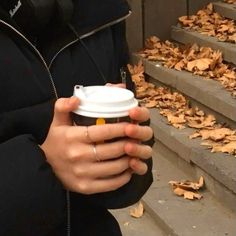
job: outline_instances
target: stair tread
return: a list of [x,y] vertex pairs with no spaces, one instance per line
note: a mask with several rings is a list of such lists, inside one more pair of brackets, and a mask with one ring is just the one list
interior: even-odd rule
[[214,199],[210,193],[206,190],[202,191],[203,197],[201,200],[192,201],[184,199],[175,195],[168,184],[169,181],[174,180],[181,180],[191,178],[187,174],[180,170],[169,161],[159,152],[157,147],[153,146],[155,151],[153,156],[154,164],[153,170],[154,176],[154,182],[144,198],[145,206],[150,215],[171,235],[192,236],[209,236],[236,235],[236,229],[235,225],[236,215],[232,212],[222,206],[219,202]]
[[221,15],[230,19],[236,20],[236,5],[234,4],[229,4],[222,2],[214,2],[213,4],[215,11],[221,14]]
[[201,146],[201,141],[199,138],[191,140],[188,136],[194,132],[194,129],[190,128],[186,128],[182,130],[178,130],[175,128],[167,124],[166,118],[159,114],[158,109],[151,109],[151,125],[153,128],[155,135],[155,137],[159,140],[170,149],[172,150],[185,160],[190,163],[191,162],[195,164],[227,188],[234,193],[236,193],[236,159],[233,155],[229,155],[222,153],[212,153],[208,150]]
[[148,212],[144,212],[143,216],[140,218],[134,218],[129,215],[129,210],[136,206],[132,206],[130,207],[122,209],[112,210],[111,209],[111,213],[114,215],[118,222],[120,226],[122,233],[123,236],[142,236],[146,234],[146,235],[151,236],[166,236],[165,232],[160,228],[156,221],[152,218]]
[[230,92],[226,91],[220,83],[220,82],[209,79],[204,79],[203,77],[195,75],[189,72],[185,71],[178,71],[174,69],[170,69],[165,67],[161,65],[161,62],[152,62],[142,58],[136,54],[133,54],[133,60],[138,61],[142,59],[145,69],[145,73],[151,77],[155,79],[168,86],[175,88],[179,91],[192,98],[204,105],[228,118],[232,121],[231,123],[235,124],[236,120],[236,99],[232,98]]
[[183,43],[185,44],[194,42],[198,44],[198,45],[211,47],[212,49],[219,50],[223,53],[224,60],[225,60],[232,63],[236,65],[236,44],[226,42],[222,42],[218,41],[218,39],[214,37],[210,37],[194,31],[185,29],[178,26],[172,26],[171,36],[173,40],[175,40],[178,42]]

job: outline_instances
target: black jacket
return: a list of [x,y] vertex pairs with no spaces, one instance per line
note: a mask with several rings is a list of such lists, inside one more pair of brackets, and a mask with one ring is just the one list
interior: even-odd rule
[[[74,0],[75,10],[71,25],[62,29],[55,26],[45,29],[37,39],[28,40],[17,26],[4,11],[0,9],[0,162],[0,236],[27,236],[66,235],[68,210],[68,203],[65,190],[60,182],[55,176],[38,144],[43,143],[49,128],[53,114],[53,107],[56,97],[67,97],[72,95],[74,84],[89,85],[120,82],[119,70],[128,63],[128,54],[125,36],[125,25],[123,20],[129,13],[129,8],[125,0]],[[71,193],[70,197],[71,223],[71,235],[88,236],[114,236],[121,234],[117,223],[106,209],[125,207],[138,201],[146,191],[152,182],[151,161],[149,161],[149,172],[144,176],[134,176],[128,184],[116,191],[86,196],[78,193]],[[84,38],[82,43],[77,36]]]

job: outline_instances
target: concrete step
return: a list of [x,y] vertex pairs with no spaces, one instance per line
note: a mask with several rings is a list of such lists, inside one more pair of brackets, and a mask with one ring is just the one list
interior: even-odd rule
[[[167,119],[159,114],[158,109],[150,109],[151,113],[151,125],[154,131],[155,137],[158,140],[170,150],[178,156],[178,160],[182,160],[181,165],[182,167],[186,167],[185,170],[187,172],[192,172],[199,173],[205,177],[206,186],[207,190],[213,194],[216,199],[223,202],[224,205],[235,212],[236,212],[236,165],[236,159],[234,156],[221,153],[212,153],[199,144],[201,144],[201,139],[189,139],[189,135],[193,134],[195,129],[188,128],[182,129],[184,130],[179,130],[167,124]],[[177,160],[176,166],[178,162]]]
[[213,3],[214,9],[217,12],[221,15],[227,18],[231,19],[236,20],[236,4],[229,4],[222,2],[218,1],[220,2],[215,2]]
[[[231,94],[223,88],[219,82],[208,79],[208,80],[202,77],[194,75],[192,73],[184,71],[178,71],[173,69],[169,69],[162,66],[160,62],[152,62],[145,59],[142,59],[145,69],[145,73],[152,78],[152,82],[162,84],[169,87],[173,88],[186,95],[192,101],[193,105],[197,105],[208,113],[214,114],[219,122],[226,123],[232,127],[236,128],[236,99],[232,98]],[[133,62],[136,64],[142,58],[137,55],[133,54]]]
[[158,224],[158,222],[151,217],[148,211],[145,211],[143,216],[140,218],[134,218],[129,215],[129,209],[136,206],[130,206],[132,207],[125,208],[123,209],[113,210],[110,212],[114,215],[118,222],[120,226],[122,233],[123,236],[145,236],[143,235],[152,236],[164,236],[169,235],[164,232],[164,231]]
[[[194,201],[186,200],[175,195],[168,184],[169,181],[174,180],[179,180],[188,179],[197,181],[202,173],[199,173],[195,176],[189,172],[189,167],[186,172],[184,169],[179,167],[183,164],[181,158],[176,157],[177,154],[172,151],[161,143],[159,142],[155,144],[154,163],[153,174],[154,172],[154,182],[144,198],[145,208],[152,217],[163,229],[166,235],[181,236],[232,236],[236,235],[236,215],[231,211],[220,204],[206,188],[201,192],[204,197],[200,200]],[[178,165],[176,165],[177,158],[180,161]],[[148,231],[144,235],[149,236]],[[222,203],[225,199],[221,199]]]
[[171,38],[174,40],[183,44],[193,43],[193,42],[198,44],[198,45],[211,47],[212,49],[219,50],[223,53],[224,60],[225,60],[236,65],[236,44],[218,41],[216,37],[210,37],[190,30],[184,29],[178,26],[173,26],[171,32]]

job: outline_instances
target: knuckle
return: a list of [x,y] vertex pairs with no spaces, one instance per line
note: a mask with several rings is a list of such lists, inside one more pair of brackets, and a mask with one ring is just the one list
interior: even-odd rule
[[66,157],[68,161],[72,162],[76,161],[78,156],[77,152],[72,149],[68,148],[66,151]]
[[77,186],[78,193],[79,192],[85,194],[90,194],[91,192],[90,188],[89,187],[89,183],[85,180],[80,180],[82,181],[78,181]]
[[74,168],[73,171],[74,175],[77,177],[83,177],[87,174],[86,173],[85,169],[80,166],[78,166]]
[[65,137],[64,137],[67,143],[71,143],[72,142],[74,138],[73,134],[69,128],[65,133]]

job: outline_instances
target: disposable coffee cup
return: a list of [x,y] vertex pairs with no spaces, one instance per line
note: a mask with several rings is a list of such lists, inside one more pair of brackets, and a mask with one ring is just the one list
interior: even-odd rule
[[138,106],[138,102],[135,98],[133,93],[126,89],[117,87],[107,86],[92,86],[84,87],[77,84],[74,88],[74,96],[80,99],[80,103],[77,109],[73,111],[73,119],[75,124],[80,126],[99,125],[109,123],[116,123],[126,121],[131,122],[129,116],[129,110]]

